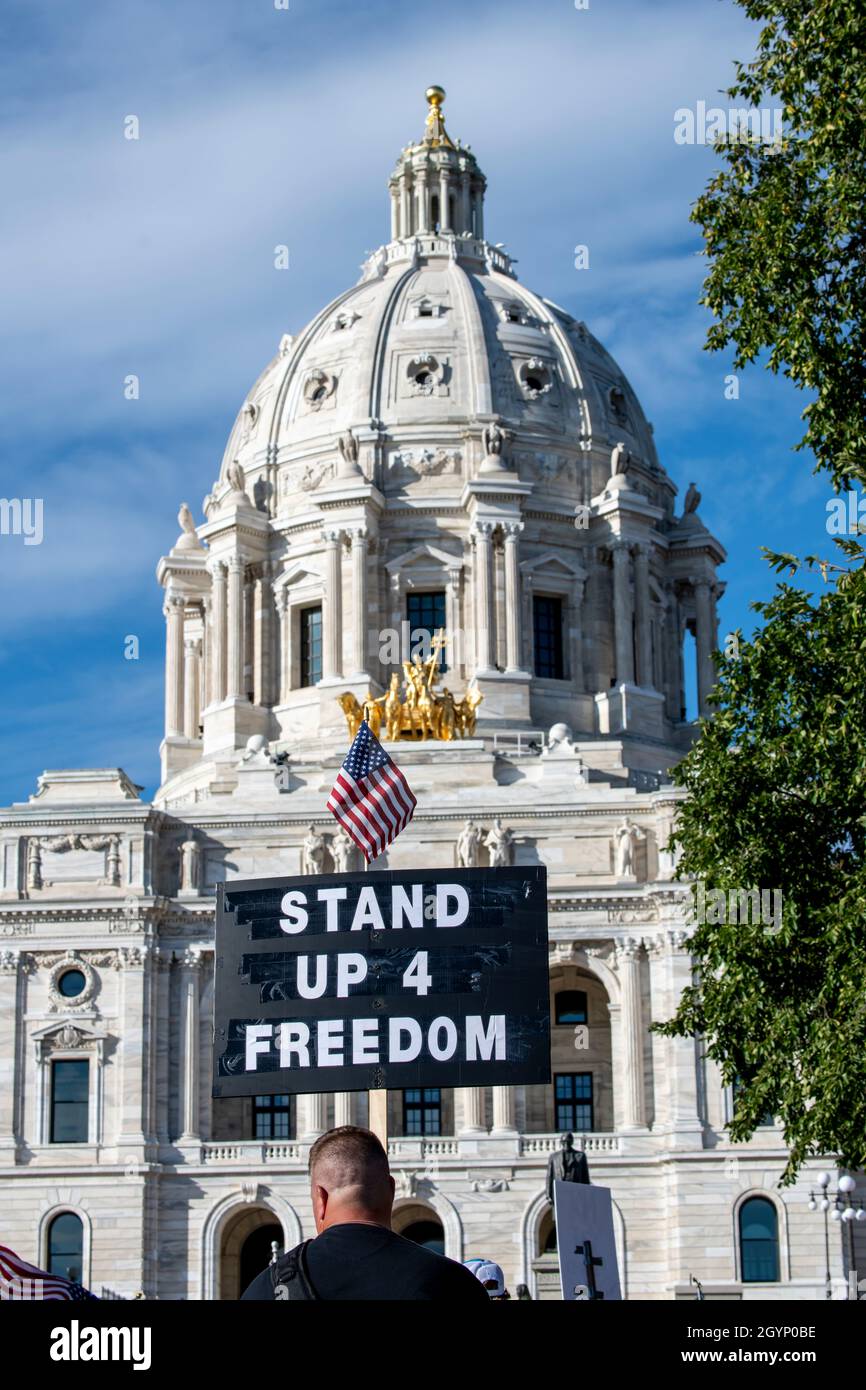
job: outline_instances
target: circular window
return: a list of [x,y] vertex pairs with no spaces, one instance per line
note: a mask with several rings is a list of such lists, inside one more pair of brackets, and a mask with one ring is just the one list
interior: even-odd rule
[[327,393],[327,389],[325,385],[319,385],[314,391],[311,398],[313,402],[319,402],[325,399]]
[[430,372],[426,370],[422,370],[416,374],[415,380],[417,385],[420,387],[428,387],[432,382],[432,377]]
[[85,974],[80,970],[72,968],[62,974],[58,983],[58,992],[65,998],[75,998],[83,992],[86,986]]
[[541,392],[543,388],[543,384],[540,378],[532,375],[525,376],[525,383],[528,389],[538,392]]

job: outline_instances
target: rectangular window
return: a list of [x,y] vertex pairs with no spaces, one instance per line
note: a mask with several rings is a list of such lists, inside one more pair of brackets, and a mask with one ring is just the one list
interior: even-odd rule
[[52,1085],[50,1143],[83,1143],[89,1140],[89,1062],[85,1060],[57,1060],[52,1065]]
[[318,606],[302,609],[300,613],[300,687],[315,686],[322,678],[322,607]]
[[[738,1093],[743,1090],[743,1084],[740,1077],[735,1076],[732,1086],[732,1106],[735,1111]],[[760,1119],[758,1123],[760,1127],[774,1127],[775,1123],[775,1115],[771,1110],[765,1112]]]
[[559,1132],[591,1132],[593,1128],[593,1094],[592,1073],[562,1074],[555,1075],[555,1129]]
[[535,676],[557,679],[564,679],[562,627],[562,599],[538,595],[533,597],[534,665]]
[[254,1139],[288,1139],[292,1137],[292,1112],[290,1095],[254,1096],[253,1110],[254,1116]]
[[418,1088],[403,1090],[403,1132],[405,1136],[439,1135],[441,1131],[441,1090],[437,1088]]
[[[410,643],[410,652],[420,641],[424,641],[426,650],[436,633],[446,628],[446,608],[444,591],[433,592],[408,592],[406,614],[409,625]],[[447,668],[447,647],[439,652],[439,670],[444,673]],[[415,635],[418,629],[429,635],[424,640]]]

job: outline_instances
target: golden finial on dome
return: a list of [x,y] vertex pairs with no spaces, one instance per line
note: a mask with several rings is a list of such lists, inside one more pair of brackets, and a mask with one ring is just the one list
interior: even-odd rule
[[453,146],[445,128],[444,115],[441,109],[447,92],[440,86],[434,85],[427,88],[425,95],[429,105],[429,109],[426,121],[427,131],[425,138],[427,142],[435,146],[442,145]]

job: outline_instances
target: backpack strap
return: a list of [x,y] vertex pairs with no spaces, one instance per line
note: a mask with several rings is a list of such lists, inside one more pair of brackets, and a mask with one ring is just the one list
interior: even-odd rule
[[318,1298],[309,1276],[306,1253],[310,1241],[306,1240],[268,1267],[275,1301],[312,1301]]

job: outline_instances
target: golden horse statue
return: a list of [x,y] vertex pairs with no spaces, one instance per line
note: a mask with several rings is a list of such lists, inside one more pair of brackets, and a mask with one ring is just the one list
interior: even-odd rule
[[369,690],[361,703],[352,692],[345,692],[338,699],[346,719],[350,738],[354,739],[365,718],[377,738],[384,722],[386,740],[393,741],[400,739],[452,741],[456,737],[473,737],[476,729],[477,710],[484,696],[476,687],[467,688],[459,701],[447,687],[438,691],[440,654],[447,640],[441,630],[432,639],[430,656],[424,661],[417,651],[412,658],[402,662],[403,680],[397,672],[392,673],[387,691],[376,697]]

